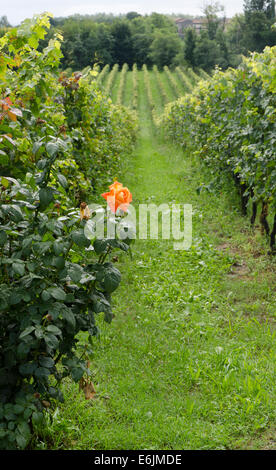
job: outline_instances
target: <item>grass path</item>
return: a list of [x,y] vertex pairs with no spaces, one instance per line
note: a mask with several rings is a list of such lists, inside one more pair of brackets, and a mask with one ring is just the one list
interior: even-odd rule
[[126,162],[123,182],[132,190],[134,203],[193,203],[193,247],[188,251],[174,251],[172,241],[152,240],[136,240],[133,261],[120,254],[118,266],[122,273],[122,282],[114,298],[115,318],[110,326],[100,320],[101,338],[95,340],[95,354],[91,361],[97,394],[95,400],[85,401],[77,386],[69,382],[65,386],[66,402],[57,410],[50,431],[51,448],[98,449],[203,449],[275,448],[275,334],[272,326],[275,315],[275,261],[270,260],[265,253],[262,237],[249,231],[248,223],[239,213],[235,194],[228,196],[205,193],[197,194],[196,189],[205,178],[195,162],[182,152],[153,135],[142,75],[139,71],[139,112],[141,128],[137,147],[130,160]]

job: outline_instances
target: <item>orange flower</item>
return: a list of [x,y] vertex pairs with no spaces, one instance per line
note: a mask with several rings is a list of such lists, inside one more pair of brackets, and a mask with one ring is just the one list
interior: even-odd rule
[[122,183],[119,183],[119,182],[115,180],[113,184],[109,186],[109,189],[111,190],[115,189],[113,190],[117,191],[123,187]]
[[123,187],[123,185],[117,181],[116,181],[111,185],[109,187],[110,191],[106,193],[101,194],[102,197],[106,199],[108,204],[110,208],[113,213],[116,213],[118,208],[123,209],[121,210],[126,211],[129,205],[129,204],[132,200],[132,195],[128,189],[127,187]]

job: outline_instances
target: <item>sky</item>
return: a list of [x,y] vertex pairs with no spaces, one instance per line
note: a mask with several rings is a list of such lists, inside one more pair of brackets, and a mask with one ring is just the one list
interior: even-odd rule
[[[5,15],[13,26],[19,24],[23,19],[32,17],[35,14],[41,13],[45,11],[51,12],[55,16],[68,16],[76,13],[85,14],[90,14],[102,12],[115,14],[133,11],[143,14],[154,12],[163,13],[180,13],[194,15],[201,15],[203,5],[211,2],[208,0],[121,0],[99,0],[97,1],[89,0],[0,0],[0,17]],[[242,13],[244,0],[219,0],[225,7],[227,18],[231,17],[237,13]]]

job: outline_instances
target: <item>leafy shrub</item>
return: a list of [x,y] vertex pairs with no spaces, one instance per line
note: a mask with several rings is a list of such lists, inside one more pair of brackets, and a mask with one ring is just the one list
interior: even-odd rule
[[[94,250],[84,232],[86,222],[74,208],[60,209],[59,204],[55,202],[59,196],[58,192],[41,181],[40,186],[36,185],[34,177],[27,175],[28,183],[9,178],[2,177],[0,216],[0,271],[1,287],[0,310],[0,403],[0,414],[2,419],[0,431],[0,446],[6,448],[25,447],[31,435],[30,423],[34,425],[42,419],[41,412],[44,406],[48,407],[51,398],[63,400],[59,387],[61,380],[69,374],[77,383],[85,373],[89,374],[85,360],[78,357],[76,348],[77,344],[76,334],[80,331],[87,331],[91,337],[97,333],[95,314],[103,312],[108,323],[112,318],[110,294],[119,286],[121,274],[110,262],[106,262],[106,257],[113,247],[127,251],[128,245],[118,240],[94,240]],[[99,255],[99,260],[95,259],[95,255]]]
[[112,87],[114,83],[119,70],[119,66],[118,64],[114,64],[114,65],[108,76],[105,89],[107,95],[110,95],[112,88]]
[[158,88],[162,98],[162,103],[164,107],[167,102],[168,104],[169,99],[167,93],[160,75],[160,73],[157,66],[155,65],[153,66],[153,70],[155,77],[155,78],[158,84]]
[[92,337],[97,334],[96,316],[102,312],[107,323],[112,320],[111,296],[120,284],[121,274],[109,260],[112,250],[129,251],[129,240],[87,238],[85,229],[89,215],[83,196],[92,194],[106,181],[110,181],[112,172],[118,169],[121,153],[130,150],[135,138],[135,122],[125,109],[113,106],[84,74],[73,74],[70,78],[59,74],[60,46],[61,37],[54,37],[42,52],[37,51],[39,40],[43,39],[49,26],[48,14],[33,20],[26,20],[18,29],[12,28],[0,41],[0,107],[0,160],[1,164],[0,191],[0,449],[25,449],[35,431],[43,422],[45,410],[50,409],[53,400],[63,400],[60,388],[61,381],[68,376],[78,383],[81,379],[87,384],[90,373],[87,364],[88,344],[83,351],[78,344],[77,334],[82,330],[88,333],[88,341],[92,347]]
[[132,106],[133,110],[137,111],[138,107],[138,72],[137,65],[138,64],[134,63],[132,69],[132,83],[133,87],[132,98]]
[[136,120],[133,114],[125,108],[112,105],[111,101],[107,99],[98,89],[95,81],[91,81],[89,77],[76,72],[69,78],[62,74],[59,79],[63,89],[63,100],[68,134],[71,138],[73,148],[72,153],[75,160],[81,171],[90,182],[90,191],[97,192],[107,185],[120,170],[122,155],[132,151],[136,136]]
[[117,104],[120,105],[121,105],[123,101],[123,97],[125,89],[126,80],[128,69],[128,64],[125,63],[121,69],[120,80],[117,96]]
[[[58,137],[67,143],[61,158],[75,160],[76,166],[70,165],[69,192],[72,187],[71,197],[76,197],[78,202],[92,194],[101,191],[120,170],[120,159],[122,154],[128,153],[132,150],[136,134],[136,120],[132,114],[123,109],[119,119],[120,113],[103,94],[98,88],[95,80],[91,80],[94,71],[87,70],[84,74],[76,73],[69,77],[64,73],[60,74],[59,67],[62,55],[60,51],[62,38],[58,35],[49,41],[49,45],[40,52],[36,50],[39,40],[43,38],[49,25],[48,15],[45,15],[36,20],[26,20],[19,29],[11,29],[0,41],[0,48],[4,58],[0,66],[1,89],[2,99],[0,103],[2,110],[0,117],[0,161],[2,168],[2,174],[7,176],[22,177],[29,171],[34,171],[37,162],[45,150],[45,145]],[[82,180],[79,192],[76,187],[76,180]]]

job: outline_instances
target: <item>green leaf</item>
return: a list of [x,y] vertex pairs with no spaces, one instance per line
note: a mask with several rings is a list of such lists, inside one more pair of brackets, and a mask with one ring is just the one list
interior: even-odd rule
[[76,265],[71,265],[69,269],[68,270],[68,274],[72,280],[73,281],[77,283],[78,282],[79,282],[82,276],[83,271],[81,267],[79,265],[75,264]]
[[39,362],[42,367],[49,368],[50,370],[50,368],[54,367],[55,363],[54,361],[51,357],[41,356],[39,358]]
[[53,192],[53,191],[51,188],[47,187],[45,188],[41,188],[39,192],[40,206],[41,210],[45,210],[54,199]]
[[25,420],[25,421],[29,421],[30,416],[31,416],[33,411],[32,410],[31,408],[25,408],[23,415],[23,416]]
[[28,327],[20,334],[19,339],[21,339],[33,332],[35,329],[35,327],[34,326],[30,326]]
[[88,240],[85,236],[83,231],[79,230],[80,231],[74,231],[71,233],[72,239],[78,246],[82,247],[86,247],[90,246],[90,240]]
[[10,183],[8,179],[4,177],[2,177],[1,180],[2,187],[3,186],[6,188],[8,188]]
[[14,140],[8,135],[7,134],[3,134],[2,137],[4,137],[7,141],[9,144],[8,146],[12,148],[12,147],[16,146],[16,144]]
[[39,160],[37,163],[37,165],[38,169],[43,170],[46,166],[48,162],[47,159],[44,158],[44,159]]
[[63,175],[59,173],[58,175],[57,173],[57,178],[59,182],[64,189],[67,189],[68,188],[68,184],[67,180]]
[[35,411],[35,412],[32,413],[32,421],[35,426],[39,426],[43,424],[44,420],[43,413]]
[[17,403],[14,407],[14,413],[18,415],[19,414],[23,413],[24,409],[24,407],[18,404]]
[[121,279],[121,275],[120,271],[116,268],[112,266],[108,266],[108,267],[104,269],[104,275],[103,279],[101,283],[105,291],[110,293],[117,289],[120,283]]
[[113,247],[114,248],[118,248],[122,250],[123,251],[127,252],[129,249],[129,245],[126,243],[116,239],[111,239],[109,240],[108,241],[109,245]]
[[25,272],[25,265],[22,263],[13,263],[12,266],[12,268],[15,274],[17,274],[21,276],[23,276]]
[[8,166],[9,162],[9,157],[4,151],[0,150],[0,164],[3,166]]
[[27,364],[22,364],[19,366],[19,370],[20,374],[26,376],[28,375],[32,375],[37,367],[37,364],[35,363],[25,363]]
[[18,288],[20,289],[13,289],[13,290],[10,297],[9,301],[11,305],[15,305],[19,303],[20,303],[21,300],[24,299],[25,295],[27,294],[25,290]]
[[106,251],[108,244],[108,240],[106,239],[96,239],[93,244],[94,249],[96,253],[98,255]]
[[0,233],[0,246],[2,246],[6,243],[7,239],[7,235],[5,231],[1,230]]
[[41,326],[37,326],[35,332],[35,334],[36,338],[41,339],[44,337],[44,332],[42,327]]
[[92,281],[96,279],[97,278],[93,275],[87,273],[83,273],[85,274],[81,277],[80,284],[85,284]]
[[22,251],[25,253],[23,254],[29,255],[32,244],[32,238],[30,237],[26,238],[22,241]]
[[107,312],[111,312],[111,306],[110,304],[102,293],[98,291],[91,294],[91,299],[93,303],[93,311],[96,313]]
[[73,369],[72,367],[71,374],[72,378],[75,382],[79,382],[82,377],[84,373],[84,370],[82,368],[78,367],[74,367]]
[[19,423],[17,427],[17,429],[21,435],[25,437],[26,441],[27,440],[30,438],[31,434],[30,428],[28,424],[27,423],[23,421],[24,422]]
[[47,334],[44,338],[45,341],[49,349],[54,350],[56,350],[57,349],[59,345],[59,341],[55,335],[51,334]]
[[49,292],[49,288],[48,290],[44,290],[41,294],[41,297],[44,302],[47,302],[51,297],[51,293]]
[[49,369],[50,368],[40,367],[39,367],[35,370],[34,375],[39,379],[47,379],[48,377],[51,373]]
[[48,288],[47,292],[49,292],[51,296],[57,300],[62,301],[64,301],[66,298],[66,293],[59,287]]
[[19,448],[19,449],[24,450],[26,447],[28,443],[28,439],[27,439],[23,436],[21,434],[17,434],[16,437],[16,442]]
[[24,359],[27,355],[30,349],[30,345],[28,343],[22,342],[18,345],[17,350],[17,356],[20,360]]
[[96,253],[96,254],[100,254],[106,251],[106,250],[109,246],[113,248],[118,248],[126,252],[129,248],[129,246],[125,243],[116,239],[98,239],[94,241],[93,246]]
[[9,432],[4,429],[0,428],[0,439],[3,439],[8,433]]
[[28,43],[33,49],[37,49],[39,42],[39,41],[36,36],[33,35],[28,38]]
[[65,260],[62,256],[58,256],[53,258],[52,265],[56,267],[58,270],[62,270],[64,268],[65,264]]
[[64,243],[59,242],[55,241],[53,245],[53,249],[56,256],[58,256],[64,252]]
[[67,308],[62,308],[61,313],[62,316],[67,322],[71,327],[73,329],[75,329],[76,323],[75,317],[71,309],[66,307]]
[[50,142],[46,144],[46,150],[50,157],[56,156],[59,150],[59,146],[58,144],[53,142]]
[[60,329],[54,325],[48,325],[46,328],[47,331],[55,335],[62,335],[62,333]]
[[55,303],[51,305],[51,312],[50,310],[51,315],[53,318],[53,320],[55,320],[59,317],[59,313],[60,313],[62,307],[66,305],[64,304],[59,302],[55,302]]
[[23,215],[21,210],[20,207],[14,204],[11,204],[7,205],[3,204],[2,206],[2,210],[6,213],[8,214],[12,221],[17,222],[19,222],[23,219]]
[[35,155],[36,154],[43,144],[43,142],[41,141],[36,141],[35,143],[34,141],[32,152]]
[[113,315],[111,311],[107,312],[104,312],[104,319],[107,323],[111,323],[112,319],[113,319]]

